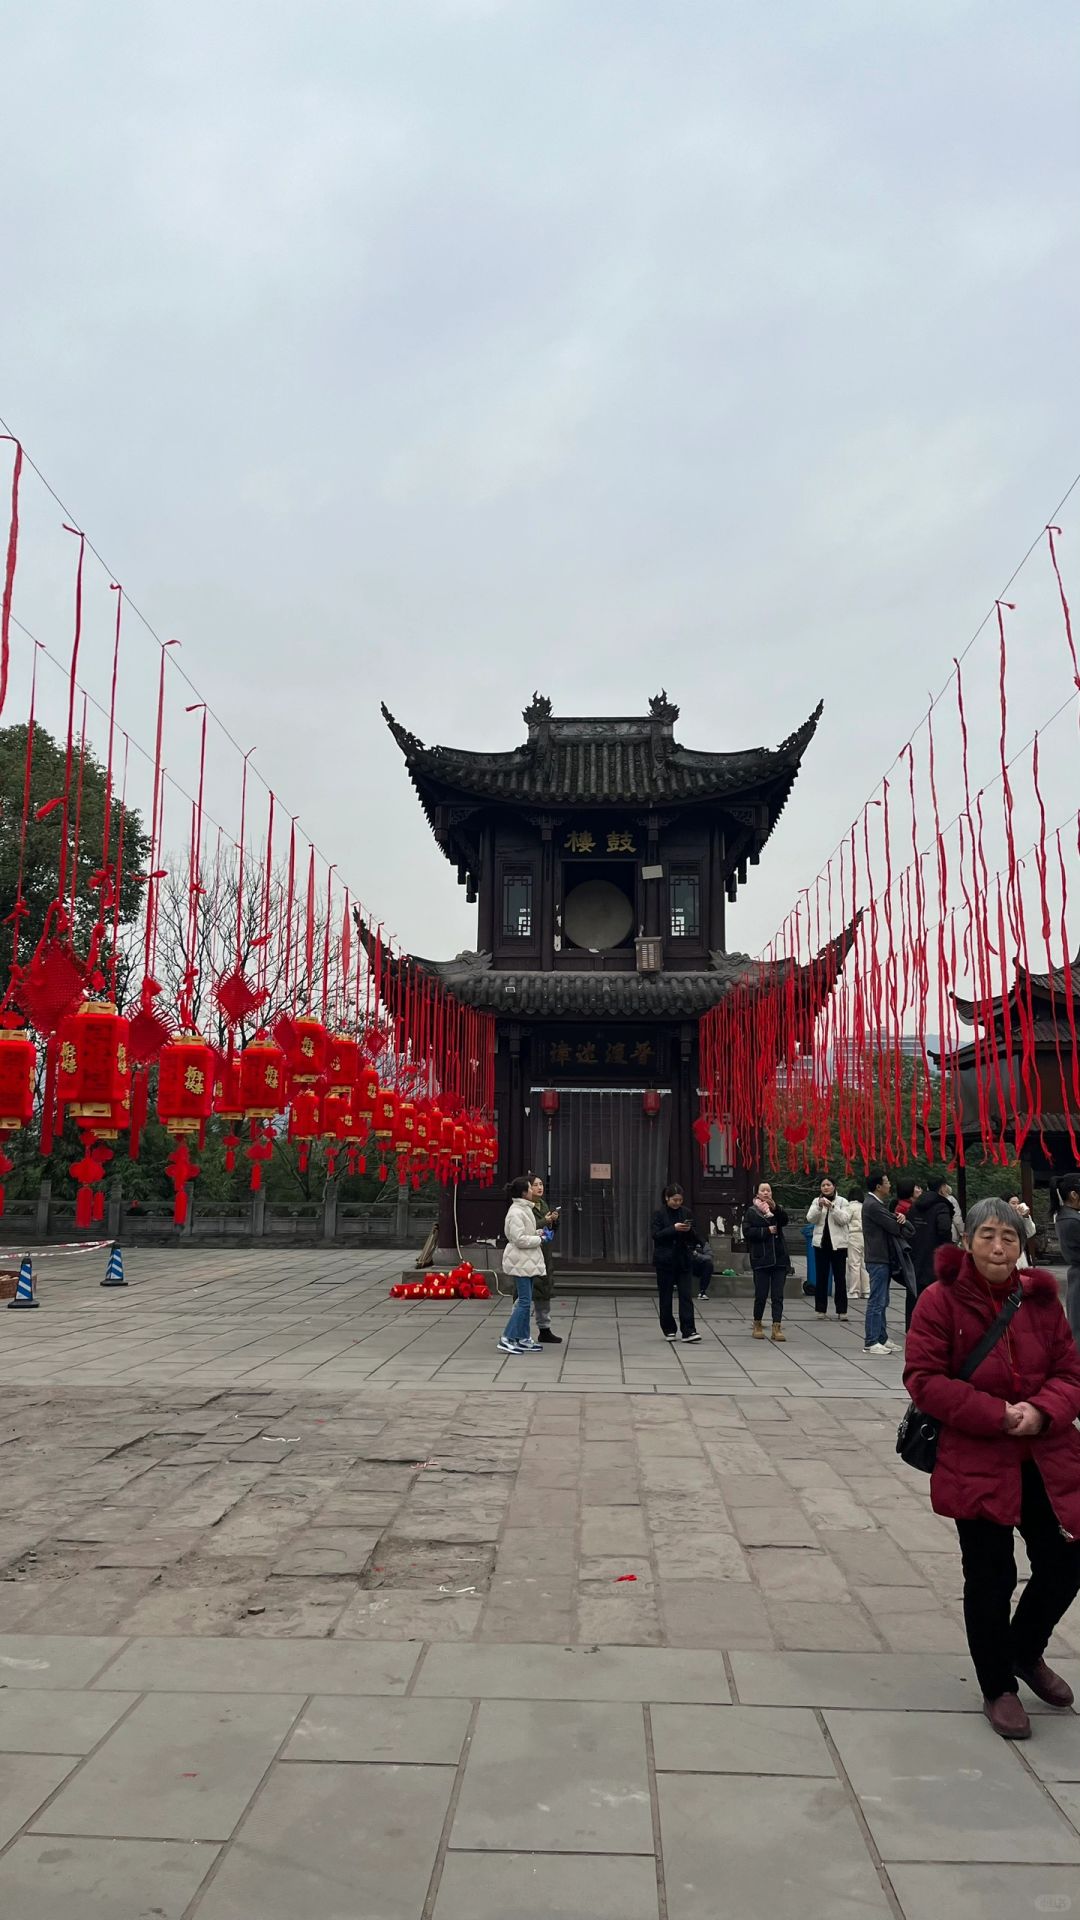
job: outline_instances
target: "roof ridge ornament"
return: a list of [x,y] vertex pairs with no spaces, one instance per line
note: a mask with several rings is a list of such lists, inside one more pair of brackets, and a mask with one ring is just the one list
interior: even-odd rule
[[669,700],[665,688],[649,699],[649,711],[652,718],[662,721],[674,723],[680,716],[680,707]]
[[530,727],[551,719],[553,710],[551,698],[534,691],[532,700],[527,708],[522,711],[522,718]]

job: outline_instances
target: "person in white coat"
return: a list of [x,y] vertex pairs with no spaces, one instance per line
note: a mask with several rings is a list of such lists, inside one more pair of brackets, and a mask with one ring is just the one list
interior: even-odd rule
[[1024,1270],[1032,1268],[1033,1264],[1031,1256],[1032,1249],[1031,1244],[1037,1235],[1038,1229],[1029,1207],[1018,1194],[1010,1197],[1009,1204],[1019,1216],[1023,1227],[1023,1237],[1020,1256],[1017,1264],[1018,1268]]
[[508,1190],[510,1203],[504,1224],[506,1243],[503,1255],[503,1273],[515,1280],[516,1302],[498,1345],[499,1352],[516,1355],[543,1350],[540,1343],[531,1339],[532,1282],[545,1274],[543,1242],[529,1194],[531,1183],[527,1176],[519,1176],[512,1181]]
[[849,1191],[847,1198],[849,1209],[848,1236],[848,1254],[846,1272],[846,1281],[849,1299],[868,1299],[870,1287],[869,1275],[866,1267],[862,1219],[863,1190],[857,1187]]
[[837,1319],[843,1322],[847,1319],[847,1297],[846,1274],[849,1239],[850,1205],[838,1192],[834,1181],[826,1176],[821,1179],[819,1194],[808,1208],[807,1219],[813,1228],[813,1243],[815,1251],[815,1309],[817,1317],[824,1319],[827,1315],[830,1274],[832,1278]]

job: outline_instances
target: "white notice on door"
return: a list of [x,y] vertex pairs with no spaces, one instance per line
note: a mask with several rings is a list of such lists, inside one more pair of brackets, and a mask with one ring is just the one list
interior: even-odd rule
[[611,1163],[591,1163],[590,1168],[590,1178],[595,1181],[611,1181]]

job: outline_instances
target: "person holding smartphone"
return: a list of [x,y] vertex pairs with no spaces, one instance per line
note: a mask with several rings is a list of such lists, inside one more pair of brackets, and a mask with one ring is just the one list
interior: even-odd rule
[[552,1330],[550,1308],[553,1295],[552,1258],[552,1242],[559,1218],[559,1208],[549,1208],[545,1195],[545,1185],[541,1176],[531,1175],[528,1196],[537,1220],[537,1228],[541,1236],[545,1273],[533,1281],[533,1302],[536,1315],[538,1341],[543,1344],[560,1343],[562,1338]]
[[[705,1244],[691,1216],[685,1208],[682,1188],[677,1183],[664,1188],[661,1206],[654,1215],[652,1225],[653,1253],[658,1285],[660,1326],[666,1340],[673,1341],[681,1336],[684,1343],[699,1343],[702,1337],[696,1330],[694,1307],[694,1278],[692,1255],[694,1247]],[[673,1311],[673,1299],[677,1289],[679,1305],[679,1325],[677,1329]]]

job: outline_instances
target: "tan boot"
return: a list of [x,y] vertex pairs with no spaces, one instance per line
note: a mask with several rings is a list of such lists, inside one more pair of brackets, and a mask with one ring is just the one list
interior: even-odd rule
[[752,1330],[752,1337],[755,1339],[764,1339],[764,1329],[761,1320],[754,1320]]
[[786,1336],[782,1329],[782,1324],[778,1321],[774,1321],[772,1325],[771,1339],[775,1342],[782,1343],[786,1342]]

